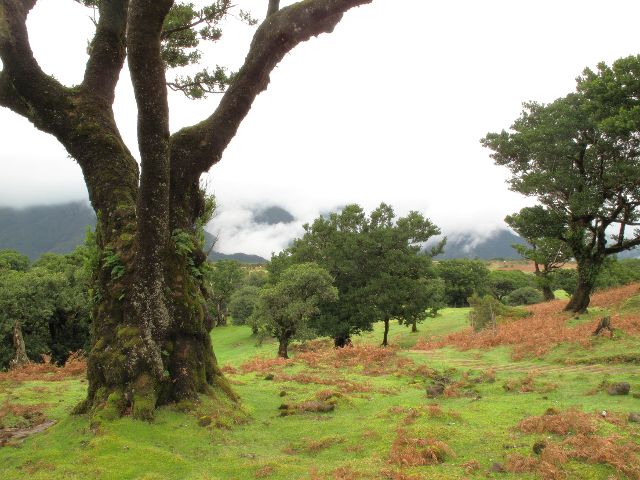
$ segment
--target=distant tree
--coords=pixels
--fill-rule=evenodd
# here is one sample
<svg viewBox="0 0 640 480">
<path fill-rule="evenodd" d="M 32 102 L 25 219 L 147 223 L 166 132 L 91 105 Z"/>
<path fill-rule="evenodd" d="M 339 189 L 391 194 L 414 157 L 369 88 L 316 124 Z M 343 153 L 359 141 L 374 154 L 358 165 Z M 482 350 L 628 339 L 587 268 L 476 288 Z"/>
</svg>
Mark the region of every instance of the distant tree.
<svg viewBox="0 0 640 480">
<path fill-rule="evenodd" d="M 493 270 L 489 272 L 489 277 L 490 293 L 496 298 L 501 301 L 512 292 L 520 288 L 534 285 L 535 281 L 534 277 L 532 275 L 519 270 Z"/>
<path fill-rule="evenodd" d="M 302 238 L 295 240 L 292 246 L 273 258 L 269 267 L 273 277 L 277 278 L 279 271 L 291 264 L 313 261 L 325 268 L 334 277 L 339 293 L 339 301 L 320 306 L 320 314 L 313 320 L 313 326 L 319 334 L 333 337 L 336 346 L 343 346 L 349 342 L 350 336 L 371 329 L 374 322 L 385 321 L 384 346 L 388 343 L 389 322 L 392 318 L 408 320 L 416 315 L 416 311 L 423 312 L 430 307 L 429 284 L 423 280 L 435 277 L 430 256 L 440 251 L 441 244 L 427 252 L 421 252 L 421 245 L 440 233 L 439 229 L 417 212 L 410 212 L 407 216 L 398 218 L 391 207 L 383 203 L 368 216 L 359 205 L 348 205 L 340 212 L 316 219 L 312 225 L 304 225 L 305 233 Z"/>
<path fill-rule="evenodd" d="M 262 268 L 257 269 L 253 268 L 246 270 L 246 274 L 242 280 L 243 285 L 251 286 L 260 287 L 264 286 L 268 281 L 268 272 Z"/>
<path fill-rule="evenodd" d="M 505 218 L 506 223 L 528 242 L 528 245 L 513 244 L 513 248 L 524 258 L 533 262 L 537 279 L 546 301 L 552 300 L 556 297 L 553 292 L 551 276 L 552 272 L 563 267 L 572 257 L 571 250 L 565 242 L 556 237 L 547 236 L 555 230 L 558 234 L 562 227 L 561 221 L 556 225 L 549 225 L 548 221 L 554 219 L 540 206 L 522 208 L 519 212 Z"/>
<path fill-rule="evenodd" d="M 310 38 L 332 32 L 347 11 L 373 0 L 304 0 L 280 7 L 279 1 L 257 2 L 265 12 L 237 72 L 230 72 L 221 66 L 198 69 L 200 43 L 220 41 L 224 20 L 232 16 L 252 25 L 259 23 L 229 0 L 213 0 L 197 7 L 193 2 L 166 0 L 77 0 L 95 11 L 95 34 L 87 46 L 87 61 L 84 75 L 77 85 L 67 86 L 43 70 L 32 52 L 26 18 L 37 0 L 0 0 L 0 104 L 33 124 L 36 129 L 54 136 L 81 167 L 91 203 L 97 215 L 98 272 L 95 279 L 94 342 L 88 360 L 88 395 L 77 411 L 97 410 L 119 398 L 118 410 L 142 419 L 152 419 L 156 406 L 193 397 L 215 389 L 224 396 L 236 398 L 215 361 L 209 334 L 212 326 L 206 312 L 201 267 L 206 258 L 196 232 L 206 206 L 199 178 L 218 162 L 260 93 L 267 89 L 272 71 L 289 52 Z M 136 106 L 138 160 L 125 143 L 114 117 L 115 90 L 127 60 Z M 209 115 L 194 124 L 170 133 L 168 90 L 180 91 L 190 98 L 201 98 L 211 93 L 221 93 Z M 184 66 L 190 74 L 171 74 Z"/>
<path fill-rule="evenodd" d="M 221 260 L 216 262 L 206 271 L 205 275 L 206 281 L 211 290 L 210 294 L 217 326 L 223 326 L 227 323 L 226 319 L 228 311 L 228 304 L 232 294 L 241 284 L 244 274 L 239 262 L 232 260 Z"/>
<path fill-rule="evenodd" d="M 19 365 L 27 357 L 38 362 L 43 354 L 48 354 L 56 363 L 64 363 L 70 352 L 88 348 L 90 324 L 89 312 L 91 307 L 88 291 L 90 273 L 87 269 L 86 247 L 81 247 L 69 255 L 47 254 L 37 261 L 27 271 L 0 270 L 0 340 L 0 368 L 6 368 L 13 357 Z"/>
<path fill-rule="evenodd" d="M 253 314 L 254 322 L 260 325 L 265 332 L 279 340 L 278 357 L 288 358 L 288 345 L 301 331 L 308 329 L 310 320 L 319 313 L 319 305 L 337 301 L 338 291 L 333 285 L 333 280 L 330 274 L 324 269 L 313 263 L 294 264 L 282 271 L 275 283 L 265 287 L 261 290 L 259 300 Z"/>
<path fill-rule="evenodd" d="M 2 249 L 0 252 L 0 270 L 4 270 L 25 271 L 29 267 L 30 261 L 28 257 L 22 254 L 15 250 L 9 249 Z"/>
<path fill-rule="evenodd" d="M 575 312 L 586 312 L 598 274 L 606 257 L 640 245 L 640 228 L 630 232 L 630 228 L 640 226 L 640 168 L 638 164 L 640 151 L 640 55 L 616 60 L 611 67 L 601 63 L 595 72 L 587 68 L 577 80 L 576 91 L 549 104 L 525 103 L 523 112 L 508 131 L 487 134 L 482 143 L 495 152 L 491 155 L 497 164 L 508 167 L 513 175 L 510 181 L 512 190 L 537 198 L 541 205 L 541 211 L 552 220 L 541 218 L 540 226 L 552 226 L 543 236 L 556 238 L 567 245 L 577 262 L 578 278 L 577 286 L 566 309 Z"/>
<path fill-rule="evenodd" d="M 412 333 L 418 332 L 417 324 L 428 318 L 434 318 L 438 315 L 438 311 L 445 306 L 445 286 L 444 281 L 440 278 L 435 277 L 435 272 L 434 277 L 421 279 L 417 282 L 412 282 L 413 290 L 408 292 L 408 301 L 403 307 L 403 315 L 398 318 L 399 323 L 411 328 Z"/>
<path fill-rule="evenodd" d="M 469 305 L 467 299 L 475 293 L 481 296 L 489 292 L 489 270 L 483 261 L 478 260 L 462 259 L 452 259 L 450 260 L 442 260 L 437 263 L 437 274 L 445 282 L 445 303 L 451 307 L 464 307 Z"/>
<path fill-rule="evenodd" d="M 229 305 L 229 312 L 232 317 L 233 324 L 238 325 L 245 325 L 252 314 L 258 301 L 259 297 L 260 288 L 252 285 L 245 285 L 234 291 L 230 298 Z M 254 327 L 254 333 L 257 333 L 256 329 Z"/>
</svg>

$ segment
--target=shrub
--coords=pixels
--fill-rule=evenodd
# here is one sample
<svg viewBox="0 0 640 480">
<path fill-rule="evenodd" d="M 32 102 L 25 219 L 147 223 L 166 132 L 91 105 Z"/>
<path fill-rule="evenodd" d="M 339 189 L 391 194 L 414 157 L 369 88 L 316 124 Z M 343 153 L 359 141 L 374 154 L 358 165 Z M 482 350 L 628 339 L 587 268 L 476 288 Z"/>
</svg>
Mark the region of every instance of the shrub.
<svg viewBox="0 0 640 480">
<path fill-rule="evenodd" d="M 497 299 L 502 301 L 503 299 L 514 291 L 523 287 L 534 287 L 536 283 L 536 279 L 533 275 L 517 270 L 508 271 L 506 270 L 494 270 L 489 272 L 489 279 L 491 292 Z"/>
<path fill-rule="evenodd" d="M 530 305 L 543 302 L 544 298 L 542 292 L 536 288 L 530 287 L 522 287 L 510 293 L 505 299 L 505 303 L 512 306 L 523 305 Z"/>
<path fill-rule="evenodd" d="M 469 315 L 469 320 L 471 325 L 475 331 L 479 331 L 489 327 L 495 326 L 497 322 L 497 317 L 509 314 L 510 309 L 504 305 L 497 299 L 489 294 L 482 297 L 476 294 L 474 294 L 467 300 L 472 309 Z"/>
</svg>

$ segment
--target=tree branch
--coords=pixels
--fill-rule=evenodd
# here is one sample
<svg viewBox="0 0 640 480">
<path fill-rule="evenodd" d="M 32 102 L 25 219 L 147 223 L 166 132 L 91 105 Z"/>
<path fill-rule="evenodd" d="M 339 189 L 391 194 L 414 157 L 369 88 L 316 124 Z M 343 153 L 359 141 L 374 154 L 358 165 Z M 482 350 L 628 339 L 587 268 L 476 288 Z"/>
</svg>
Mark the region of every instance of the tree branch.
<svg viewBox="0 0 640 480">
<path fill-rule="evenodd" d="M 0 0 L 0 54 L 4 67 L 2 74 L 2 93 L 0 94 L 2 105 L 8 107 L 32 121 L 43 131 L 59 135 L 68 128 L 68 117 L 64 112 L 70 107 L 69 90 L 53 78 L 43 72 L 35 59 L 30 46 L 26 24 L 27 15 L 36 3 L 36 0 Z"/>
<path fill-rule="evenodd" d="M 270 17 L 270 16 L 278 11 L 280 7 L 279 6 L 280 0 L 269 0 L 268 8 L 267 12 L 266 17 Z"/>
<path fill-rule="evenodd" d="M 169 165 L 168 148 L 169 130 L 167 94 L 164 63 L 161 57 L 160 36 L 164 19 L 172 5 L 173 0 L 132 0 L 129 11 L 127 44 L 129 68 L 132 80 L 138 111 L 138 141 L 141 158 L 141 173 L 138 205 L 139 235 L 141 239 L 151 238 L 160 243 L 168 239 L 169 179 Z M 160 247 L 149 245 L 150 252 Z"/>
<path fill-rule="evenodd" d="M 299 44 L 323 33 L 330 33 L 340 21 L 344 13 L 351 8 L 372 2 L 372 0 L 305 0 L 284 8 L 269 16 L 256 31 L 244 64 L 213 114 L 201 123 L 181 130 L 173 135 L 171 141 L 171 157 L 173 173 L 182 177 L 188 176 L 196 179 L 213 165 L 219 161 L 228 144 L 235 135 L 240 124 L 249 111 L 257 95 L 266 89 L 270 80 L 270 73 L 286 54 Z"/>
<path fill-rule="evenodd" d="M 605 250 L 605 255 L 615 254 L 623 251 L 628 250 L 640 245 L 640 236 L 637 236 L 636 238 L 625 241 L 621 243 L 618 242 L 615 246 L 607 247 Z"/>
<path fill-rule="evenodd" d="M 95 35 L 90 46 L 90 56 L 86 66 L 83 83 L 83 87 L 88 93 L 103 98 L 108 105 L 112 105 L 115 97 L 115 88 L 126 57 L 126 31 L 128 0 L 114 0 L 100 2 L 99 12 L 100 12 Z"/>
<path fill-rule="evenodd" d="M 16 90 L 9 75 L 2 71 L 0 74 L 0 106 L 3 106 L 24 117 L 31 121 L 33 121 L 29 105 L 19 94 Z"/>
</svg>

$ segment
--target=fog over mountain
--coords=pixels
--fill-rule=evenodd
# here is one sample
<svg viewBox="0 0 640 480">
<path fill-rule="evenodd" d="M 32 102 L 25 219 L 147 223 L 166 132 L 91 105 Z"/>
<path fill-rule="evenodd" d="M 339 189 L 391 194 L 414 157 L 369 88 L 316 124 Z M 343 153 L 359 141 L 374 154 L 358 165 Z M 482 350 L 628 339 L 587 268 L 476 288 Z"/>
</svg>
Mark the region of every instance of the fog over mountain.
<svg viewBox="0 0 640 480">
<path fill-rule="evenodd" d="M 207 251 L 216 242 L 209 255 L 210 260 L 233 259 L 245 263 L 264 263 L 271 255 L 287 247 L 294 238 L 301 236 L 304 232 L 302 225 L 312 221 L 320 215 L 327 215 L 329 211 L 339 211 L 341 206 L 300 217 L 280 205 L 250 205 L 246 206 L 221 207 L 205 233 Z M 87 229 L 95 226 L 95 214 L 87 202 L 72 202 L 57 205 L 39 206 L 20 209 L 0 207 L 0 249 L 7 248 L 15 249 L 34 259 L 46 252 L 67 253 L 84 241 Z M 520 258 L 511 245 L 525 243 L 522 239 L 504 226 L 481 232 L 471 227 L 465 230 L 443 230 L 443 235 L 448 236 L 444 253 L 436 258 L 441 259 L 455 258 L 504 259 Z M 639 256 L 640 250 L 621 253 L 622 258 Z"/>
</svg>

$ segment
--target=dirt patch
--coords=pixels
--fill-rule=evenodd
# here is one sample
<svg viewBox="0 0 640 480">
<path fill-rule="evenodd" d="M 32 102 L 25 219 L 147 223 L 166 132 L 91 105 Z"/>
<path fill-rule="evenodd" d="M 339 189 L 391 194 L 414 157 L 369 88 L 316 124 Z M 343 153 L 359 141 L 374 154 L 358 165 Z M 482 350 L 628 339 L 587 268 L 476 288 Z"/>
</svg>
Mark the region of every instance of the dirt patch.
<svg viewBox="0 0 640 480">
<path fill-rule="evenodd" d="M 46 430 L 55 424 L 55 421 L 51 420 L 46 420 L 39 424 L 29 428 L 14 428 L 0 429 L 0 447 L 8 445 L 14 445 L 23 441 L 28 437 Z"/>
</svg>

